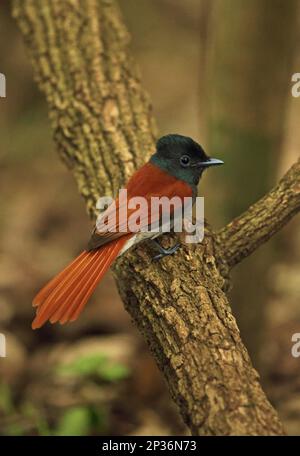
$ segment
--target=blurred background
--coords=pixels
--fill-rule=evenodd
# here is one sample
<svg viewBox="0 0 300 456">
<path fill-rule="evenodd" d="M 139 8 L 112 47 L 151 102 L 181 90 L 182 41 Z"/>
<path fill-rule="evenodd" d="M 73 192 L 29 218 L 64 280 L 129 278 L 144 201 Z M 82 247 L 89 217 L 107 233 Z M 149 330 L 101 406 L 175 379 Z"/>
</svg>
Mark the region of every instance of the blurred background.
<svg viewBox="0 0 300 456">
<path fill-rule="evenodd" d="M 9 5 L 4 1 L 0 10 L 0 71 L 6 75 L 8 97 L 0 99 L 0 272 L 0 332 L 6 335 L 8 356 L 0 359 L 0 435 L 183 435 L 188 433 L 168 395 L 167 389 L 141 337 L 133 326 L 119 299 L 112 276 L 108 274 L 97 290 L 79 321 L 64 327 L 48 325 L 35 333 L 30 327 L 33 316 L 31 301 L 37 290 L 66 264 L 86 245 L 91 226 L 71 175 L 60 161 L 52 141 L 45 101 L 37 90 L 19 31 L 10 16 Z M 300 0 L 119 0 L 120 6 L 132 37 L 132 49 L 140 66 L 144 84 L 151 96 L 161 134 L 178 133 L 192 136 L 204 146 L 209 154 L 224 159 L 226 165 L 216 172 L 204 177 L 200 191 L 206 198 L 206 217 L 215 228 L 223 226 L 271 188 L 300 155 L 300 100 L 291 96 L 291 75 L 300 71 Z M 245 343 L 260 374 L 264 388 L 290 434 L 300 434 L 300 360 L 291 356 L 292 334 L 300 331 L 300 220 L 296 218 L 279 234 L 234 270 L 231 300 Z"/>
</svg>

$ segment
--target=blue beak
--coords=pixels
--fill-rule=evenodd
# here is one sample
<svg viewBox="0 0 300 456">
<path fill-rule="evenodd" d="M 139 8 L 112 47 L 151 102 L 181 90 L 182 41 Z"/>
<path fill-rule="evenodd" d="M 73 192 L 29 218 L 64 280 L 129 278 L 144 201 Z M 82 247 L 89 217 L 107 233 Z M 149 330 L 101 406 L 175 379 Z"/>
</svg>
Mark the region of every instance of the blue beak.
<svg viewBox="0 0 300 456">
<path fill-rule="evenodd" d="M 214 158 L 209 158 L 208 160 L 203 162 L 203 161 L 198 163 L 198 166 L 204 168 L 212 166 L 221 165 L 225 163 L 221 160 Z"/>
</svg>

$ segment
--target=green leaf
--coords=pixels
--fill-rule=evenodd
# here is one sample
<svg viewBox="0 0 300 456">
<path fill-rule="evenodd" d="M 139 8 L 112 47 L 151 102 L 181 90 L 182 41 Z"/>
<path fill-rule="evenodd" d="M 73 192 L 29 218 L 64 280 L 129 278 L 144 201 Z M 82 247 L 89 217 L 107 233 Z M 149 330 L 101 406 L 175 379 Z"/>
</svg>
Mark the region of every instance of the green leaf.
<svg viewBox="0 0 300 456">
<path fill-rule="evenodd" d="M 94 355 L 85 356 L 78 359 L 68 365 L 62 366 L 59 367 L 59 372 L 63 374 L 87 376 L 97 373 L 100 366 L 106 362 L 107 360 L 105 356 L 101 354 L 102 355 L 96 354 L 92 354 Z"/>
<path fill-rule="evenodd" d="M 109 363 L 100 367 L 99 366 L 98 373 L 102 380 L 113 382 L 113 381 L 117 381 L 122 380 L 128 377 L 130 373 L 130 369 L 126 366 L 121 364 L 115 363 Z"/>
<path fill-rule="evenodd" d="M 89 409 L 86 407 L 73 407 L 66 411 L 60 419 L 56 430 L 55 435 L 64 436 L 81 436 L 88 435 L 90 430 L 91 424 L 91 415 Z"/>
<path fill-rule="evenodd" d="M 92 427 L 96 432 L 97 434 L 102 433 L 100 434 L 106 433 L 108 432 L 110 419 L 109 413 L 106 407 L 104 406 L 96 406 L 98 407 L 94 407 L 90 408 L 91 414 Z"/>
</svg>

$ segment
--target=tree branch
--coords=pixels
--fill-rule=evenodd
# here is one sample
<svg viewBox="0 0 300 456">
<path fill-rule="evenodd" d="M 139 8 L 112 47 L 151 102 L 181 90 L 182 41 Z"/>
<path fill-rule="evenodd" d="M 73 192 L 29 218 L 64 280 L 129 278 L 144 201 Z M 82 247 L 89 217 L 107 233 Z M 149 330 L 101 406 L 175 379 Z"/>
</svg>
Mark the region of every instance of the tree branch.
<svg viewBox="0 0 300 456">
<path fill-rule="evenodd" d="M 275 188 L 254 204 L 244 213 L 232 221 L 217 233 L 218 241 L 223 250 L 223 259 L 228 265 L 231 268 L 255 251 L 259 246 L 267 241 L 283 227 L 300 209 L 300 158 L 286 174 Z"/>
<path fill-rule="evenodd" d="M 32 62 L 37 83 L 47 99 L 56 143 L 64 159 L 74 174 L 80 192 L 85 198 L 90 216 L 95 216 L 95 202 L 100 195 L 115 193 L 136 167 L 145 161 L 154 148 L 155 129 L 148 98 L 141 87 L 138 73 L 128 50 L 128 35 L 114 0 L 13 0 L 13 13 L 23 34 Z M 256 435 L 283 434 L 282 425 L 260 386 L 257 373 L 252 366 L 224 292 L 225 279 L 219 270 L 226 271 L 226 263 L 222 259 L 222 252 L 208 226 L 204 242 L 199 246 L 183 244 L 175 256 L 154 263 L 145 244 L 121 257 L 116 264 L 115 273 L 118 287 L 126 308 L 145 337 L 169 386 L 172 395 L 185 421 L 195 435 L 224 435 L 241 434 Z M 174 242 L 174 235 L 165 235 L 164 242 L 169 245 Z"/>
<path fill-rule="evenodd" d="M 30 50 L 30 55 L 34 69 L 34 77 L 47 100 L 54 138 L 61 156 L 75 176 L 80 194 L 84 197 L 90 217 L 96 218 L 96 203 L 100 195 L 115 195 L 118 190 L 128 179 L 134 170 L 146 160 L 154 146 L 155 134 L 155 125 L 148 96 L 141 87 L 138 70 L 127 49 L 129 41 L 129 35 L 120 17 L 120 13 L 112 1 L 87 0 L 85 9 L 85 2 L 68 0 L 59 1 L 27 0 L 13 2 L 14 8 L 13 13 L 17 18 L 25 40 Z"/>
</svg>

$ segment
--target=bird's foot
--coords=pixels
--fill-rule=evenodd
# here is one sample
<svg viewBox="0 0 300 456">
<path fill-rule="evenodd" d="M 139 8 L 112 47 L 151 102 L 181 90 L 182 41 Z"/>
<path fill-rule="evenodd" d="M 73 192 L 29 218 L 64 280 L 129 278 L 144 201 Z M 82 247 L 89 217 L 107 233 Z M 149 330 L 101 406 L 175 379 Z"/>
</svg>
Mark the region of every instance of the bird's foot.
<svg viewBox="0 0 300 456">
<path fill-rule="evenodd" d="M 153 260 L 157 260 L 162 258 L 173 254 L 179 249 L 180 245 L 179 243 L 168 249 L 163 248 L 155 239 L 151 241 L 153 243 L 155 247 L 160 253 L 154 257 L 153 256 Z"/>
</svg>

